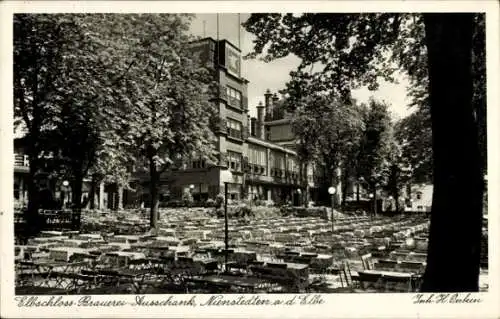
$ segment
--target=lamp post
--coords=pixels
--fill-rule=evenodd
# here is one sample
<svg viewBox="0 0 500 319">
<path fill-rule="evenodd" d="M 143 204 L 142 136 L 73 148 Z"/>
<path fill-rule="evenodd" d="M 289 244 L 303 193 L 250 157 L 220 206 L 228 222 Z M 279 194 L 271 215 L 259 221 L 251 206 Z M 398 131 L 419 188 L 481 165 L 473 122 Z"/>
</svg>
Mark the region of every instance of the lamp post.
<svg viewBox="0 0 500 319">
<path fill-rule="evenodd" d="M 68 189 L 69 183 L 67 180 L 64 180 L 62 183 L 63 188 L 61 189 L 63 189 L 62 194 L 63 192 L 62 201 L 63 207 L 65 206 Z"/>
<path fill-rule="evenodd" d="M 370 200 L 372 203 L 371 211 L 370 216 L 373 217 L 374 207 L 374 203 L 373 201 L 374 195 L 375 194 L 371 193 L 367 196 L 369 196 Z"/>
<path fill-rule="evenodd" d="M 297 203 L 298 201 L 298 206 L 301 206 L 301 197 L 302 199 L 301 194 L 301 190 L 299 187 L 297 190 L 298 198 L 298 199 Z M 307 203 L 305 203 L 305 207 L 307 207 Z"/>
<path fill-rule="evenodd" d="M 388 196 L 387 200 L 388 198 L 389 202 L 390 206 L 389 206 L 391 209 L 391 214 L 394 210 L 393 205 L 392 199 L 393 201 L 393 197 L 391 194 L 390 196 Z"/>
<path fill-rule="evenodd" d="M 194 202 L 193 192 L 195 187 L 196 186 L 192 184 L 189 186 L 191 199 L 193 199 Z M 191 201 L 189 201 L 189 205 L 191 205 Z"/>
<path fill-rule="evenodd" d="M 225 261 L 224 270 L 227 272 L 228 257 L 229 247 L 228 220 L 228 214 L 227 210 L 228 198 L 228 186 L 229 182 L 232 178 L 232 173 L 228 170 L 223 170 L 221 174 L 221 180 L 223 181 L 224 185 L 224 213 L 225 229 L 224 227 L 225 233 L 224 231 L 225 238 Z"/>
<path fill-rule="evenodd" d="M 331 196 L 331 203 L 332 213 L 331 217 L 332 223 L 332 235 L 334 231 L 334 200 L 335 200 L 334 196 L 336 192 L 336 191 L 335 187 L 330 187 L 328 188 L 328 192 Z"/>
</svg>

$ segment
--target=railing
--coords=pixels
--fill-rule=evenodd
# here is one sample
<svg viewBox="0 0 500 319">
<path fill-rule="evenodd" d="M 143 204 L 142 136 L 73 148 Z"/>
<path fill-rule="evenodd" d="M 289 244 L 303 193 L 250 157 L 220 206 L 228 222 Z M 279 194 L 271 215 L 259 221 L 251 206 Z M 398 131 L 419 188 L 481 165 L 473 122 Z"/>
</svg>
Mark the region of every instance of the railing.
<svg viewBox="0 0 500 319">
<path fill-rule="evenodd" d="M 29 167 L 29 159 L 28 155 L 20 154 L 14 154 L 14 166 L 21 167 Z"/>
</svg>

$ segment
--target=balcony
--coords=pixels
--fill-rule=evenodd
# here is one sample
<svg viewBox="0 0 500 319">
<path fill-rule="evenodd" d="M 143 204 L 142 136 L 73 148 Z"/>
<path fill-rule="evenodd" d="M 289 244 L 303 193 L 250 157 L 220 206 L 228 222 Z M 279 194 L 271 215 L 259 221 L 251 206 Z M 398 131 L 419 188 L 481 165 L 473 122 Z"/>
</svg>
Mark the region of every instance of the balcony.
<svg viewBox="0 0 500 319">
<path fill-rule="evenodd" d="M 14 154 L 14 167 L 15 171 L 20 172 L 28 172 L 29 170 L 29 159 L 28 155 L 20 154 Z"/>
<path fill-rule="evenodd" d="M 28 155 L 20 154 L 14 154 L 14 166 L 19 167 L 29 167 L 29 159 Z"/>
</svg>

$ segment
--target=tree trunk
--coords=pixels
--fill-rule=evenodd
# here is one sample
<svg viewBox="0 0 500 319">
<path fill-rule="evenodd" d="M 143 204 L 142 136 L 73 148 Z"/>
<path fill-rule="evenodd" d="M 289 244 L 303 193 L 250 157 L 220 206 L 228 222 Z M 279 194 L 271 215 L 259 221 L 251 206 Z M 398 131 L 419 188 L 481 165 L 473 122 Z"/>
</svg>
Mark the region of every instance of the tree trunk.
<svg viewBox="0 0 500 319">
<path fill-rule="evenodd" d="M 90 191 L 89 196 L 90 205 L 89 208 L 93 210 L 94 208 L 95 210 L 95 202 L 96 198 L 97 184 L 98 184 L 96 179 L 94 175 L 92 178 Z"/>
<path fill-rule="evenodd" d="M 400 212 L 399 197 L 399 191 L 396 191 L 394 195 L 395 205 L 395 212 L 398 213 Z"/>
<path fill-rule="evenodd" d="M 347 169 L 345 169 L 342 178 L 343 182 L 342 183 L 342 194 L 341 207 L 344 208 L 347 199 L 347 195 L 349 180 L 349 175 Z"/>
<path fill-rule="evenodd" d="M 432 121 L 434 165 L 433 178 L 434 189 L 433 194 L 427 266 L 422 287 L 423 292 L 453 292 L 464 291 L 471 292 L 478 291 L 482 214 L 481 203 L 483 192 L 483 177 L 481 173 L 480 152 L 478 144 L 478 126 L 475 120 L 472 102 L 472 89 L 471 60 L 473 15 L 468 13 L 448 14 L 424 14 L 429 66 L 429 84 Z"/>
<path fill-rule="evenodd" d="M 30 163 L 29 172 L 27 182 L 27 186 L 28 206 L 25 212 L 26 228 L 26 234 L 28 237 L 37 234 L 39 230 L 44 226 L 40 222 L 39 209 L 40 203 L 39 188 L 37 182 L 38 160 L 31 160 L 34 157 L 30 156 Z"/>
<path fill-rule="evenodd" d="M 359 206 L 360 200 L 360 185 L 358 180 L 356 183 L 356 201 L 358 206 Z"/>
<path fill-rule="evenodd" d="M 150 210 L 150 228 L 156 232 L 158 225 L 158 217 L 159 195 L 158 187 L 159 181 L 159 174 L 157 170 L 156 165 L 153 159 L 153 156 L 150 156 L 149 160 L 150 178 L 150 193 L 151 197 Z"/>
<path fill-rule="evenodd" d="M 77 173 L 71 182 L 72 200 L 72 210 L 74 219 L 73 220 L 73 225 L 76 230 L 80 229 L 80 219 L 82 204 L 82 200 L 83 176 L 81 173 Z"/>
</svg>

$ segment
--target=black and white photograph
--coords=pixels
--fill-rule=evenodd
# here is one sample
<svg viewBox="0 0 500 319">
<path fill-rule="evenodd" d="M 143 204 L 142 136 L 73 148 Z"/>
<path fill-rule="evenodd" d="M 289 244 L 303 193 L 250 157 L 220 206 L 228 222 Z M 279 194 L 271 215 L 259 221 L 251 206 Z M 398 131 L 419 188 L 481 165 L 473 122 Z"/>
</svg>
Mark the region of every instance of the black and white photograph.
<svg viewBox="0 0 500 319">
<path fill-rule="evenodd" d="M 12 242 L 2 246 L 11 253 L 12 274 L 6 275 L 12 283 L 12 308 L 56 307 L 44 311 L 70 311 L 66 305 L 97 306 L 99 298 L 131 297 L 143 313 L 145 306 L 221 306 L 266 305 L 269 296 L 280 296 L 285 302 L 321 307 L 329 295 L 405 296 L 410 308 L 423 304 L 480 304 L 492 290 L 492 244 L 488 210 L 488 182 L 498 177 L 491 174 L 491 144 L 489 95 L 498 94 L 487 88 L 487 60 L 499 57 L 487 54 L 487 22 L 491 13 L 479 5 L 469 11 L 387 10 L 364 12 L 362 6 L 338 13 L 332 0 L 323 9 L 287 8 L 284 2 L 274 1 L 276 10 L 209 9 L 202 13 L 194 6 L 155 12 L 94 10 L 58 10 L 53 1 L 50 11 L 22 9 L 8 14 L 11 34 L 8 99 L 1 105 L 10 125 L 2 128 L 2 148 L 8 165 L 1 173 L 9 209 L 2 211 L 2 232 L 11 231 Z M 319 311 L 324 316 L 335 316 L 333 310 Z M 494 9 L 493 1 L 479 1 Z M 327 305 L 332 310 L 339 301 Z"/>
</svg>

